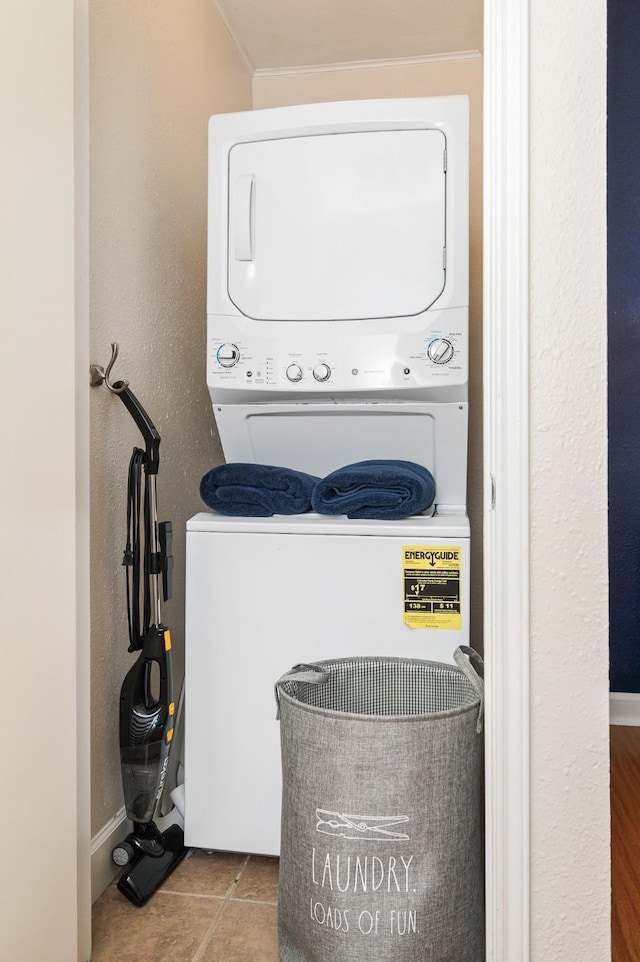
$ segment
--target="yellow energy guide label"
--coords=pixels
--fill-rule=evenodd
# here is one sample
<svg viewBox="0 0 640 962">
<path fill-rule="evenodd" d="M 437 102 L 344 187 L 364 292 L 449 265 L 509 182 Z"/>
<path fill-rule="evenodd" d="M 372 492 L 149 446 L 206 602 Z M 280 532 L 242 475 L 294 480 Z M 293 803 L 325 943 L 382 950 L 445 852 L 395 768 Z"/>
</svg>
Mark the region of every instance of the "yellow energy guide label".
<svg viewBox="0 0 640 962">
<path fill-rule="evenodd" d="M 461 582 L 462 552 L 460 545 L 418 545 L 403 545 L 403 579 L 404 605 L 403 620 L 410 628 L 444 629 L 461 629 Z"/>
</svg>

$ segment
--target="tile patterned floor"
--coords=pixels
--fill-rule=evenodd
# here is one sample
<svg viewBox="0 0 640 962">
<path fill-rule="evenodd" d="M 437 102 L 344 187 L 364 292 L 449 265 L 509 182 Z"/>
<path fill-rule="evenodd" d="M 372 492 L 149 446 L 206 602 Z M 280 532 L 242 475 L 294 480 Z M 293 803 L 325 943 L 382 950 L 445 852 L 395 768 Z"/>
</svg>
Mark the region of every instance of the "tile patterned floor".
<svg viewBox="0 0 640 962">
<path fill-rule="evenodd" d="M 278 860 L 271 858 L 197 850 L 182 862 L 146 906 L 137 909 L 120 894 L 113 883 L 93 906 L 93 950 L 90 962 L 224 962 L 278 962 L 276 911 L 278 884 Z"/>
</svg>

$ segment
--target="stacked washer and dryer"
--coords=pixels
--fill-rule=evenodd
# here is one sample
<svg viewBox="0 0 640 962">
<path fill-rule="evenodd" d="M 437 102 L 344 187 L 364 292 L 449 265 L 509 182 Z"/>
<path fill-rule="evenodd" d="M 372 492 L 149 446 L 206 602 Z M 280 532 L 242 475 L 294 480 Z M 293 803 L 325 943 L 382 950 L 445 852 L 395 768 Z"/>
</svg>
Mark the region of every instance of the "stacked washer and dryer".
<svg viewBox="0 0 640 962">
<path fill-rule="evenodd" d="M 275 719 L 274 681 L 294 664 L 348 656 L 399 656 L 451 662 L 454 649 L 469 640 L 469 525 L 466 509 L 468 405 L 468 100 L 457 96 L 308 105 L 217 116 L 210 120 L 207 381 L 225 460 L 285 466 L 322 477 L 341 466 L 368 459 L 404 459 L 428 467 L 437 482 L 434 507 L 426 513 L 396 521 L 365 521 L 310 513 L 255 519 L 200 512 L 187 525 L 185 755 L 185 841 L 188 846 L 272 855 L 279 853 L 281 781 L 279 727 Z"/>
</svg>

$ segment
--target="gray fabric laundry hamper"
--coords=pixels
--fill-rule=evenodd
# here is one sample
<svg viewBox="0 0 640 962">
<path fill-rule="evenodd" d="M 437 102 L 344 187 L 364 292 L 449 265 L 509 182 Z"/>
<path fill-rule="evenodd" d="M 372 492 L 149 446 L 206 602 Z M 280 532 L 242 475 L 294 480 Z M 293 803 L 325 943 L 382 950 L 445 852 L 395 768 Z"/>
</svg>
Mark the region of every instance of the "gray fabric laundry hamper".
<svg viewBox="0 0 640 962">
<path fill-rule="evenodd" d="M 483 683 L 470 662 L 481 658 L 470 648 L 460 646 L 455 653 L 456 666 L 410 659 L 351 658 L 295 667 L 275 684 L 281 728 L 283 791 L 278 923 L 281 962 L 481 962 L 484 958 L 484 899 L 481 794 Z"/>
</svg>

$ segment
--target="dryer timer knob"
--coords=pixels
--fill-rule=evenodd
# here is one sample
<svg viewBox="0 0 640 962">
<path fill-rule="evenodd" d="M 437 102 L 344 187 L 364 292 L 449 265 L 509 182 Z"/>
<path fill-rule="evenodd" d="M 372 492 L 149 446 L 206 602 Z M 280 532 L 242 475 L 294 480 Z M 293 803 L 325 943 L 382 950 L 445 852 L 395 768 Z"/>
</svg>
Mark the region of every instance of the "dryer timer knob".
<svg viewBox="0 0 640 962">
<path fill-rule="evenodd" d="M 454 355 L 454 349 L 452 343 L 448 340 L 442 337 L 438 337 L 431 340 L 427 346 L 427 355 L 431 361 L 437 364 L 446 364 L 450 362 Z"/>
<path fill-rule="evenodd" d="M 219 364 L 224 368 L 230 368 L 236 365 L 240 358 L 240 352 L 237 346 L 231 343 L 223 343 L 218 349 L 216 357 Z"/>
</svg>

